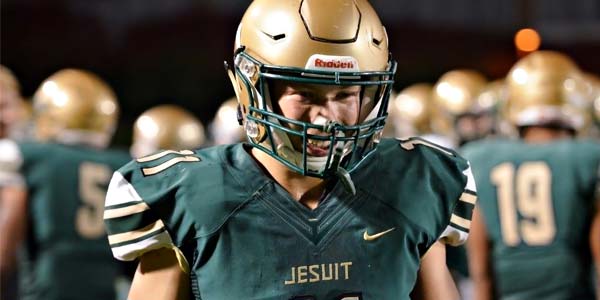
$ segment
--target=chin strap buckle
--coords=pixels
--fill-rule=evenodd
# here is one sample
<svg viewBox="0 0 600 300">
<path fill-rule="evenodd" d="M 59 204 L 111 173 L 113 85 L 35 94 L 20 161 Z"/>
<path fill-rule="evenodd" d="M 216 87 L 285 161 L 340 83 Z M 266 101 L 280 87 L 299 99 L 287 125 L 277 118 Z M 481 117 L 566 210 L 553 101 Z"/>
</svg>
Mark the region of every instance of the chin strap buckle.
<svg viewBox="0 0 600 300">
<path fill-rule="evenodd" d="M 338 142 L 336 137 L 344 137 L 344 133 L 337 129 L 343 125 L 335 121 L 328 121 L 326 125 L 324 125 L 324 131 L 330 133 L 335 137 L 332 143 L 335 147 L 333 156 L 332 161 L 328 168 L 330 172 L 335 172 L 335 175 L 339 178 L 343 185 L 346 191 L 352 194 L 352 195 L 356 195 L 356 189 L 354 184 L 348 171 L 340 166 L 344 153 L 344 142 Z"/>
<path fill-rule="evenodd" d="M 354 184 L 348 171 L 340 167 L 338 167 L 336 173 L 337 177 L 339 178 L 343 185 L 346 191 L 352 194 L 352 195 L 356 195 L 356 189 Z"/>
</svg>

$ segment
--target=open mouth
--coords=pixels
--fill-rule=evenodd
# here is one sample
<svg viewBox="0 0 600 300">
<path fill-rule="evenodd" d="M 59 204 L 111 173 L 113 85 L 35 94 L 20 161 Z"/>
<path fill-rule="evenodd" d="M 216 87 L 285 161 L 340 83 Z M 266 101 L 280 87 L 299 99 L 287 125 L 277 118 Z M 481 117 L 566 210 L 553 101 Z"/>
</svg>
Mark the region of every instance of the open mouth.
<svg viewBox="0 0 600 300">
<path fill-rule="evenodd" d="M 327 156 L 329 152 L 331 142 L 329 141 L 320 140 L 308 139 L 307 148 L 307 154 L 311 156 L 322 157 Z"/>
</svg>

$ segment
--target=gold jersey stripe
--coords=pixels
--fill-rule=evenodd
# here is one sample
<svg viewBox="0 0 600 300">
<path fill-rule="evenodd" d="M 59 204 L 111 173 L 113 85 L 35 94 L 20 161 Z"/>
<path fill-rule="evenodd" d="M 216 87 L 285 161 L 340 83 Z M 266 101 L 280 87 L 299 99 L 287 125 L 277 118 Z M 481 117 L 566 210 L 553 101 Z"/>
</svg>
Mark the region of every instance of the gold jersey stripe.
<svg viewBox="0 0 600 300">
<path fill-rule="evenodd" d="M 114 244 L 125 242 L 129 241 L 134 240 L 147 234 L 163 228 L 164 228 L 164 224 L 161 219 L 147 226 L 140 229 L 122 233 L 110 235 L 108 236 L 109 244 L 113 245 Z"/>
<path fill-rule="evenodd" d="M 426 146 L 433 148 L 439 151 L 444 153 L 449 156 L 455 156 L 453 153 L 448 151 L 437 145 L 432 143 L 425 140 L 415 139 L 409 139 L 407 140 L 401 140 L 401 145 L 404 149 L 409 150 L 410 150 L 414 149 L 414 145 L 420 144 Z"/>
<path fill-rule="evenodd" d="M 452 214 L 450 221 L 453 223 L 458 225 L 466 229 L 470 229 L 471 221 L 458 216 L 454 214 Z"/>
<path fill-rule="evenodd" d="M 152 175 L 159 173 L 168 168 L 178 163 L 183 162 L 196 162 L 201 160 L 197 157 L 193 156 L 185 156 L 181 157 L 176 157 L 169 160 L 157 166 L 148 168 L 143 168 L 142 170 L 143 174 L 147 176 Z"/>
<path fill-rule="evenodd" d="M 464 202 L 466 202 L 474 205 L 476 204 L 477 196 L 467 193 L 462 193 L 462 194 L 459 199 L 460 200 Z"/>
<path fill-rule="evenodd" d="M 112 209 L 105 209 L 104 214 L 104 220 L 109 219 L 121 217 L 145 211 L 150 209 L 148 205 L 144 202 L 139 201 L 139 203 L 124 207 Z"/>
<path fill-rule="evenodd" d="M 179 151 L 169 150 L 164 150 L 166 151 L 158 152 L 158 153 L 143 157 L 137 159 L 137 162 L 146 162 L 158 159 L 172 153 L 175 153 L 183 155 L 189 155 L 194 154 L 194 152 L 190 150 L 183 150 Z"/>
</svg>

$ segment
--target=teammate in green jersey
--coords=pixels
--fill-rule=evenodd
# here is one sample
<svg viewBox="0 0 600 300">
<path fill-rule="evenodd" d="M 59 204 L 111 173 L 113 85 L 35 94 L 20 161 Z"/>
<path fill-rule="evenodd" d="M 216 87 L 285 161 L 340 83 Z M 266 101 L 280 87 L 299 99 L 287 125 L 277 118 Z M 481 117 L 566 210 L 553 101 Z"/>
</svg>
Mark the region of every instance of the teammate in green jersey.
<svg viewBox="0 0 600 300">
<path fill-rule="evenodd" d="M 600 143 L 574 140 L 573 135 L 581 127 L 583 114 L 571 99 L 569 86 L 575 85 L 580 78 L 578 69 L 570 59 L 562 54 L 550 51 L 539 51 L 524 57 L 512 68 L 507 78 L 510 97 L 507 104 L 508 119 L 520 130 L 521 140 L 488 140 L 468 144 L 461 152 L 471 161 L 480 196 L 478 208 L 474 214 L 469 247 L 470 271 L 475 283 L 476 299 L 594 299 L 592 276 L 595 261 L 597 275 L 600 267 Z"/>
<path fill-rule="evenodd" d="M 72 69 L 66 69 L 56 73 L 44 81 L 34 96 L 35 122 L 38 142 L 16 142 L 6 139 L 0 141 L 0 185 L 3 191 L 4 202 L 10 204 L 3 208 L 0 226 L 0 238 L 4 249 L 8 252 L 15 252 L 19 242 L 24 242 L 21 289 L 21 299 L 94 299 L 103 300 L 116 298 L 115 284 L 121 271 L 120 265 L 112 259 L 110 249 L 106 244 L 106 235 L 103 222 L 103 204 L 111 173 L 131 159 L 126 152 L 105 150 L 117 121 L 118 104 L 111 89 L 100 79 L 88 72 Z"/>
<path fill-rule="evenodd" d="M 407 299 L 419 279 L 414 298 L 435 299 L 456 299 L 457 294 L 446 267 L 444 243 L 461 244 L 467 237 L 476 194 L 468 163 L 452 151 L 419 139 L 396 140 L 380 139 L 396 66 L 389 54 L 386 32 L 368 1 L 257 0 L 252 3 L 242 20 L 237 33 L 234 69 L 229 71 L 240 106 L 239 122 L 243 123 L 249 143 L 198 150 L 164 151 L 134 160 L 114 174 L 107 195 L 104 217 L 114 257 L 123 260 L 141 259 L 128 299 L 356 299 Z"/>
</svg>

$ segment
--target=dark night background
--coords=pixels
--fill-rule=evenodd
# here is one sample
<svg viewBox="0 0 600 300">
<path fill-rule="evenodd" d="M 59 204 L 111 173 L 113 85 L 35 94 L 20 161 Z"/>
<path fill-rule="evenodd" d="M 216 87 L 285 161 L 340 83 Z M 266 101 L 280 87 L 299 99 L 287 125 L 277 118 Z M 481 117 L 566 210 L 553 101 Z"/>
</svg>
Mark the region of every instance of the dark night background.
<svg viewBox="0 0 600 300">
<path fill-rule="evenodd" d="M 220 103 L 234 95 L 223 68 L 223 60 L 231 61 L 235 31 L 249 0 L 214 0 L 204 1 L 180 0 L 1 0 L 1 63 L 14 71 L 21 83 L 24 96 L 30 97 L 42 80 L 61 68 L 73 67 L 91 70 L 101 76 L 113 87 L 120 101 L 122 112 L 115 143 L 126 146 L 130 141 L 131 125 L 137 116 L 146 109 L 161 103 L 174 103 L 191 110 L 207 125 Z M 585 71 L 600 74 L 600 1 L 594 0 L 385 0 L 372 0 L 386 28 L 390 39 L 390 49 L 399 65 L 395 90 L 419 81 L 435 82 L 440 75 L 453 68 L 475 68 L 491 79 L 503 77 L 518 57 L 513 42 L 514 33 L 520 28 L 531 27 L 539 31 L 542 38 L 541 49 L 553 49 L 567 52 Z"/>
</svg>

